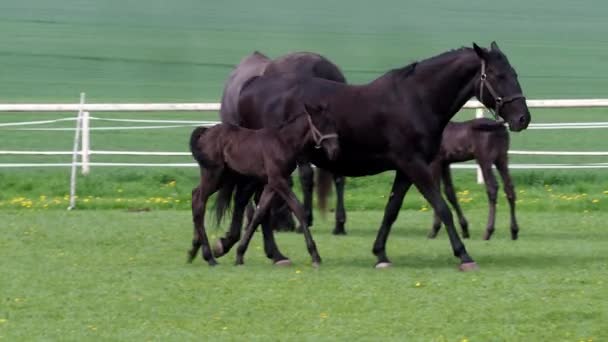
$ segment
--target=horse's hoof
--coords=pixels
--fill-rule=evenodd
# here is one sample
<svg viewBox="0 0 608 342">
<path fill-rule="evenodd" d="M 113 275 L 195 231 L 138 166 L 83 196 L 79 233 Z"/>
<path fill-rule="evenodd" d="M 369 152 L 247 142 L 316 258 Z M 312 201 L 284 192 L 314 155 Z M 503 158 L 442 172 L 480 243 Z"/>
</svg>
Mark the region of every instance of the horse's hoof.
<svg viewBox="0 0 608 342">
<path fill-rule="evenodd" d="M 392 264 L 391 262 L 380 262 L 375 265 L 376 270 L 377 269 L 382 269 L 389 268 L 393 265 Z"/>
<path fill-rule="evenodd" d="M 212 267 L 216 266 L 218 264 L 216 260 L 215 259 L 211 259 L 207 261 L 208 265 Z"/>
<path fill-rule="evenodd" d="M 312 263 L 312 267 L 315 268 L 319 268 L 321 263 L 320 261 L 315 261 L 313 262 Z"/>
<path fill-rule="evenodd" d="M 221 240 L 217 240 L 216 243 L 215 242 L 212 252 L 213 250 L 213 255 L 216 257 L 220 257 L 224 255 L 224 248 L 222 243 Z"/>
<path fill-rule="evenodd" d="M 332 232 L 333 235 L 347 235 L 346 231 L 343 229 L 334 229 Z"/>
<path fill-rule="evenodd" d="M 275 262 L 274 263 L 275 266 L 285 267 L 293 265 L 290 259 L 283 259 Z"/>
<path fill-rule="evenodd" d="M 459 265 L 459 270 L 463 272 L 477 271 L 479 269 L 478 265 L 474 262 L 466 262 L 468 263 L 463 263 Z"/>
<path fill-rule="evenodd" d="M 437 233 L 429 233 L 427 236 L 428 239 L 435 239 L 437 237 Z"/>
<path fill-rule="evenodd" d="M 195 255 L 193 255 L 189 250 L 187 253 L 187 263 L 192 263 L 195 257 Z"/>
</svg>

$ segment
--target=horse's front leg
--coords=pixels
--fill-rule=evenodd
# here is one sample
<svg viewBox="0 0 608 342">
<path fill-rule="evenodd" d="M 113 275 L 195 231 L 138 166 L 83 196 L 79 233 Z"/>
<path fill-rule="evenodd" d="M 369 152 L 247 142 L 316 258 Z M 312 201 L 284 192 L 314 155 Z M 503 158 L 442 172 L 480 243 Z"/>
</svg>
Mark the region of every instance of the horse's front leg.
<svg viewBox="0 0 608 342">
<path fill-rule="evenodd" d="M 407 173 L 407 174 L 419 191 L 431 205 L 446 227 L 454 255 L 461 260 L 460 270 L 467 271 L 477 269 L 477 265 L 469 255 L 458 234 L 455 229 L 452 214 L 447 204 L 442 197 L 438 186 L 432 177 L 430 166 L 420 158 L 406 161 L 399 160 L 398 163 L 400 169 Z"/>
</svg>

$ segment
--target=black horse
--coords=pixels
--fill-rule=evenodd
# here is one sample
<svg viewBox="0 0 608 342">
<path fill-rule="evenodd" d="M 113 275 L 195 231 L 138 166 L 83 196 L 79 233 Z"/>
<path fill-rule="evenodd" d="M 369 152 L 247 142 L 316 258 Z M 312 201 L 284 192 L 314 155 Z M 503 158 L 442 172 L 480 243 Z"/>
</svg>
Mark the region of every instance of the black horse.
<svg viewBox="0 0 608 342">
<path fill-rule="evenodd" d="M 301 76 L 317 77 L 346 84 L 345 77 L 337 66 L 323 56 L 308 52 L 298 52 L 279 57 L 273 60 L 259 52 L 255 52 L 247 56 L 234 68 L 225 84 L 221 102 L 220 117 L 222 122 L 253 129 L 259 129 L 263 127 L 275 127 L 281 122 L 268 122 L 261 117 L 255 116 L 244 117 L 238 113 L 238 99 L 244 84 L 256 76 L 263 75 L 295 74 Z M 332 176 L 335 184 L 337 205 L 336 206 L 336 224 L 334 230 L 334 234 L 344 234 L 346 218 L 343 199 L 345 179 L 338 175 L 332 175 L 325 171 L 317 168 L 319 198 L 321 198 L 319 205 L 324 209 L 325 203 L 324 199 L 328 191 Z M 313 223 L 312 204 L 312 196 L 314 184 L 314 172 L 310 163 L 300 163 L 298 167 L 303 195 L 304 206 L 309 226 Z M 272 205 L 272 213 L 263 224 L 275 228 L 284 228 L 293 229 L 293 222 L 290 211 L 278 201 Z M 235 210 L 235 215 L 240 211 Z"/>
<path fill-rule="evenodd" d="M 386 242 L 392 225 L 396 219 L 407 191 L 413 183 L 437 213 L 446 227 L 454 255 L 461 260 L 460 270 L 469 270 L 477 267 L 455 230 L 452 214 L 442 196 L 432 175 L 430 165 L 439 150 L 443 130 L 450 120 L 471 97 L 475 96 L 485 105 L 507 121 L 512 131 L 520 131 L 528 127 L 531 117 L 515 71 L 504 54 L 494 41 L 488 50 L 473 44 L 473 48 L 460 48 L 389 72 L 368 84 L 356 86 L 320 79 L 277 76 L 258 76 L 247 83 L 241 91 L 238 108 L 243 120 L 261 120 L 269 122 L 282 122 L 288 119 L 288 115 L 305 103 L 328 103 L 330 116 L 334 118 L 339 136 L 341 153 L 336 161 L 331 161 L 323 154 L 311 149 L 307 155 L 314 164 L 337 174 L 356 177 L 376 174 L 388 170 L 396 170 L 395 177 L 383 219 L 373 247 L 377 260 L 376 267 L 387 267 L 391 264 L 386 254 Z M 236 241 L 230 241 L 237 233 L 231 232 L 217 243 L 225 253 Z M 230 184 L 226 184 L 225 196 L 231 193 Z M 237 190 L 235 202 L 242 201 L 238 197 L 244 195 Z M 274 253 L 266 251 L 269 257 Z"/>
<path fill-rule="evenodd" d="M 306 106 L 306 111 L 295 115 L 280 127 L 275 129 L 252 130 L 228 124 L 219 124 L 210 128 L 202 127 L 196 128 L 191 135 L 190 146 L 193 156 L 200 166 L 200 183 L 192 192 L 192 213 L 194 225 L 194 235 L 191 249 L 188 253 L 189 263 L 193 260 L 199 250 L 202 246 L 202 257 L 212 266 L 216 264 L 209 245 L 204 225 L 204 218 L 208 198 L 219 189 L 226 177 L 250 177 L 264 185 L 258 207 L 237 252 L 237 264 L 242 264 L 244 255 L 254 231 L 264 216 L 273 197 L 277 196 L 283 199 L 299 220 L 314 264 L 318 265 L 321 260 L 306 221 L 303 208 L 289 187 L 287 179 L 295 169 L 298 155 L 309 146 L 313 146 L 324 151 L 330 160 L 334 160 L 339 150 L 335 128 L 332 119 L 324 114 L 322 108 L 312 109 Z"/>
<path fill-rule="evenodd" d="M 510 227 L 512 240 L 517 240 L 519 229 L 515 214 L 515 204 L 516 196 L 512 180 L 509 173 L 508 164 L 509 134 L 504 124 L 485 118 L 481 118 L 462 122 L 450 122 L 445 128 L 439 153 L 432 165 L 434 176 L 437 182 L 443 182 L 445 195 L 456 211 L 462 230 L 463 237 L 469 238 L 468 223 L 461 210 L 454 189 L 451 177 L 450 164 L 456 162 L 461 162 L 475 159 L 481 168 L 487 191 L 489 206 L 489 211 L 487 227 L 484 236 L 484 240 L 489 240 L 495 229 L 495 219 L 498 184 L 492 170 L 492 165 L 495 165 L 503 181 L 504 189 L 510 208 L 511 225 Z M 431 238 L 435 238 L 441 226 L 440 218 L 436 214 L 429 236 Z"/>
</svg>

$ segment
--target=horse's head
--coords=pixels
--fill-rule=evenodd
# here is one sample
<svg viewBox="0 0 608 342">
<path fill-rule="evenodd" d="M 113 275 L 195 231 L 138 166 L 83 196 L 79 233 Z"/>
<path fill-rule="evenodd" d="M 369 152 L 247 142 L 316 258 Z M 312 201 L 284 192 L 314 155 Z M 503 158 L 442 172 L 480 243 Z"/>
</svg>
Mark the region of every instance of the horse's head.
<svg viewBox="0 0 608 342">
<path fill-rule="evenodd" d="M 334 120 L 327 114 L 327 105 L 312 106 L 305 104 L 304 106 L 307 113 L 309 122 L 311 135 L 316 148 L 322 148 L 326 153 L 329 159 L 333 161 L 337 158 L 339 151 L 339 146 L 337 130 Z"/>
<path fill-rule="evenodd" d="M 519 85 L 517 74 L 509 62 L 506 56 L 499 48 L 496 42 L 492 42 L 490 50 L 484 49 L 473 43 L 473 48 L 481 60 L 481 74 L 476 95 L 479 101 L 485 105 L 489 109 L 494 110 L 495 114 L 503 118 L 508 124 L 511 131 L 520 131 L 526 128 L 531 121 L 531 117 L 520 84 Z"/>
</svg>

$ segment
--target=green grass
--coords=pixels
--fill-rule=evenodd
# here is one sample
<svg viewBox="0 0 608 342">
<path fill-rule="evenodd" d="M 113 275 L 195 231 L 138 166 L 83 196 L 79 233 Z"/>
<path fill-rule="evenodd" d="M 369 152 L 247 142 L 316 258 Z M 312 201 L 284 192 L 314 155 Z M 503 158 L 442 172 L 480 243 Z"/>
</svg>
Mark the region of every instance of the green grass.
<svg viewBox="0 0 608 342">
<path fill-rule="evenodd" d="M 221 259 L 218 267 L 211 269 L 198 258 L 194 264 L 186 264 L 185 255 L 191 236 L 190 217 L 187 211 L 155 211 L 147 213 L 129 213 L 122 211 L 43 212 L 2 210 L 0 219 L 4 223 L 0 249 L 0 293 L 0 337 L 5 340 L 260 340 L 347 340 L 496 341 L 535 340 L 570 341 L 606 339 L 605 275 L 608 269 L 604 252 L 608 246 L 608 236 L 603 224 L 608 217 L 605 211 L 582 214 L 520 211 L 521 239 L 515 242 L 509 241 L 506 214 L 500 213 L 496 235 L 491 242 L 480 241 L 486 210 L 469 211 L 473 238 L 466 242 L 469 251 L 480 265 L 480 272 L 464 274 L 458 272 L 444 231 L 436 241 L 424 238 L 431 221 L 430 213 L 408 210 L 402 211 L 389 240 L 388 250 L 395 266 L 388 270 L 374 270 L 371 247 L 381 215 L 378 211 L 350 211 L 349 236 L 332 237 L 328 222 L 318 221 L 314 234 L 324 262 L 319 270 L 312 269 L 301 234 L 283 233 L 277 235 L 279 246 L 295 263 L 289 268 L 274 268 L 263 255 L 260 235 L 256 235 L 243 267 L 235 267 L 233 252 Z M 215 238 L 221 233 L 211 228 L 210 234 Z"/>
</svg>

